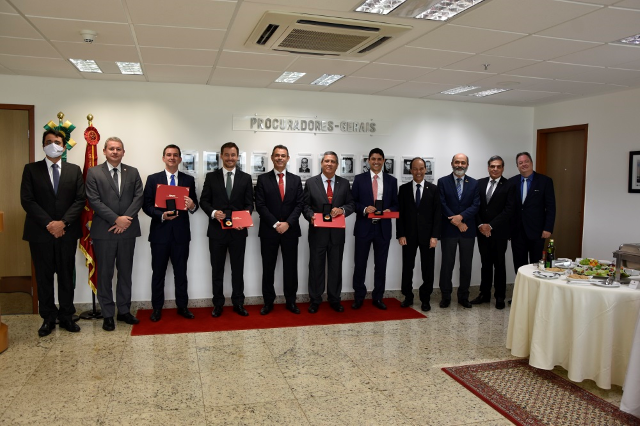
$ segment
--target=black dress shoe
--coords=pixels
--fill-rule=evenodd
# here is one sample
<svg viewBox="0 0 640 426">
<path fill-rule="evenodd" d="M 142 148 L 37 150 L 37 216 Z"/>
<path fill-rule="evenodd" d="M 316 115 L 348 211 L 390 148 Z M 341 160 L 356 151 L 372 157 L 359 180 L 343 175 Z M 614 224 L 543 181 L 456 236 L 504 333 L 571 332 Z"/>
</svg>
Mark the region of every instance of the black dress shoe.
<svg viewBox="0 0 640 426">
<path fill-rule="evenodd" d="M 243 306 L 244 305 L 234 305 L 233 307 L 233 311 L 237 313 L 238 315 L 247 317 L 249 314 Z"/>
<path fill-rule="evenodd" d="M 355 299 L 351 307 L 352 309 L 356 310 L 361 308 L 363 304 L 363 300 L 361 299 Z"/>
<path fill-rule="evenodd" d="M 512 300 L 510 299 L 508 302 L 509 306 L 510 305 L 512 304 Z"/>
<path fill-rule="evenodd" d="M 63 319 L 65 320 L 60 320 L 60 325 L 59 323 L 60 328 L 63 328 L 69 332 L 74 333 L 79 332 L 81 329 L 77 324 L 70 319 Z"/>
<path fill-rule="evenodd" d="M 158 322 L 160 319 L 161 321 L 162 314 L 162 310 L 160 309 L 153 309 L 153 311 L 150 317 L 150 321 L 153 322 Z"/>
<path fill-rule="evenodd" d="M 319 308 L 320 305 L 317 303 L 311 303 L 308 309 L 308 312 L 312 314 L 314 314 L 318 312 Z"/>
<path fill-rule="evenodd" d="M 295 303 L 296 302 L 292 302 L 290 303 L 286 303 L 286 309 L 295 314 L 300 314 L 300 310 Z"/>
<path fill-rule="evenodd" d="M 450 299 L 442 299 L 439 304 L 440 308 L 448 308 L 450 304 Z"/>
<path fill-rule="evenodd" d="M 212 316 L 216 318 L 221 316 L 223 312 L 223 306 L 215 306 L 211 314 Z"/>
<path fill-rule="evenodd" d="M 403 308 L 406 308 L 412 306 L 413 304 L 413 299 L 405 298 L 403 302 L 402 301 L 400 306 Z"/>
<path fill-rule="evenodd" d="M 187 319 L 194 319 L 195 317 L 193 313 L 186 307 L 182 307 L 177 308 L 177 314 Z"/>
<path fill-rule="evenodd" d="M 496 301 L 496 309 L 497 309 L 501 310 L 505 308 L 505 304 L 504 300 L 499 299 L 497 300 Z"/>
<path fill-rule="evenodd" d="M 117 320 L 120 321 L 124 322 L 131 325 L 139 324 L 139 320 L 134 316 L 130 313 L 125 313 L 127 314 L 118 314 L 117 316 Z"/>
<path fill-rule="evenodd" d="M 468 309 L 472 308 L 473 305 L 467 300 L 466 299 L 464 300 L 459 300 L 458 303 L 460 305 L 464 307 L 464 308 L 468 308 Z"/>
<path fill-rule="evenodd" d="M 38 332 L 39 337 L 44 337 L 48 335 L 55 329 L 56 325 L 55 321 L 51 322 L 45 320 L 39 329 Z"/>
<path fill-rule="evenodd" d="M 478 304 L 488 303 L 490 302 L 490 298 L 485 298 L 481 293 L 479 296 L 469 302 L 473 305 Z"/>
<path fill-rule="evenodd" d="M 273 309 L 274 307 L 272 303 L 270 304 L 266 304 L 262 307 L 260 311 L 260 315 L 266 315 L 270 313 Z"/>
<path fill-rule="evenodd" d="M 377 308 L 382 310 L 386 310 L 387 308 L 387 306 L 381 301 L 383 300 L 373 300 L 372 305 Z"/>
<path fill-rule="evenodd" d="M 430 302 L 423 302 L 421 305 L 421 310 L 425 312 L 430 311 L 431 309 L 431 307 Z"/>
<path fill-rule="evenodd" d="M 115 329 L 115 323 L 113 317 L 105 317 L 103 320 L 103 324 L 102 328 L 106 331 L 114 331 Z"/>
<path fill-rule="evenodd" d="M 344 307 L 339 303 L 341 302 L 332 302 L 334 303 L 330 303 L 330 307 L 335 311 L 338 312 L 342 312 L 344 311 Z"/>
</svg>

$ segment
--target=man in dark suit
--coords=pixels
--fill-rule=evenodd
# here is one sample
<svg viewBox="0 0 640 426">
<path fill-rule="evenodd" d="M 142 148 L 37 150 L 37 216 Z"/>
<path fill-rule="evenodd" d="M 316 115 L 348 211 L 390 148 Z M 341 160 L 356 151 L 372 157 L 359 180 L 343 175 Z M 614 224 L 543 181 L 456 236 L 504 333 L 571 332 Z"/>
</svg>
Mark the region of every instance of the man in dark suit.
<svg viewBox="0 0 640 426">
<path fill-rule="evenodd" d="M 253 210 L 253 192 L 251 176 L 240 170 L 237 163 L 239 158 L 239 150 L 236 144 L 231 141 L 222 145 L 220 153 L 222 167 L 217 170 L 206 175 L 200 200 L 200 205 L 205 214 L 210 218 L 207 232 L 212 269 L 213 317 L 222 316 L 225 299 L 223 292 L 224 270 L 227 252 L 230 256 L 232 280 L 232 294 L 231 298 L 234 312 L 242 316 L 249 316 L 244 306 L 244 284 L 243 275 L 246 240 L 248 233 L 246 228 L 223 229 L 220 220 L 224 220 L 227 211 Z"/>
<path fill-rule="evenodd" d="M 44 322 L 38 331 L 40 337 L 48 336 L 55 328 L 57 318 L 61 327 L 70 332 L 78 332 L 81 328 L 71 319 L 75 311 L 74 302 L 74 278 L 75 256 L 78 239 L 82 236 L 80 216 L 85 204 L 84 184 L 82 172 L 77 165 L 60 161 L 62 154 L 65 150 L 64 135 L 56 130 L 47 130 L 43 135 L 42 144 L 46 156 L 43 160 L 25 165 L 21 183 L 21 204 L 26 213 L 23 235 L 23 240 L 28 241 L 35 270 L 38 291 L 39 313 Z M 58 278 L 58 291 L 59 309 L 55 306 L 54 291 L 54 273 Z"/>
<path fill-rule="evenodd" d="M 438 180 L 438 186 L 442 208 L 442 260 L 439 285 L 442 293 L 441 308 L 447 308 L 450 304 L 452 289 L 452 277 L 457 248 L 459 246 L 460 280 L 457 292 L 458 303 L 467 309 L 472 307 L 468 299 L 472 268 L 472 263 L 476 232 L 475 216 L 479 209 L 480 201 L 477 181 L 465 174 L 470 164 L 468 158 L 463 152 L 453 156 L 451 164 L 453 172 L 449 175 L 443 177 Z"/>
<path fill-rule="evenodd" d="M 509 179 L 510 184 L 513 185 L 517 200 L 513 215 L 511 219 L 511 241 L 514 267 L 516 274 L 521 266 L 530 263 L 536 263 L 541 259 L 545 240 L 551 236 L 554 226 L 556 210 L 554 187 L 552 179 L 544 175 L 533 171 L 533 162 L 531 156 L 528 152 L 523 152 L 516 155 L 516 163 L 520 174 Z"/>
<path fill-rule="evenodd" d="M 164 148 L 162 160 L 165 164 L 165 170 L 148 176 L 144 191 L 143 211 L 151 218 L 149 241 L 151 245 L 152 265 L 152 313 L 149 320 L 156 322 L 161 319 L 164 302 L 164 288 L 167 265 L 170 259 L 174 270 L 175 292 L 177 313 L 184 318 L 193 319 L 194 315 L 188 308 L 188 291 L 187 266 L 191 236 L 189 216 L 197 210 L 198 204 L 195 188 L 195 181 L 192 176 L 178 171 L 178 167 L 182 160 L 180 147 L 172 144 Z M 156 192 L 158 185 L 180 186 L 189 188 L 189 195 L 184 197 L 184 201 L 187 211 L 170 211 L 165 208 L 159 208 L 155 206 Z"/>
<path fill-rule="evenodd" d="M 121 162 L 125 152 L 124 145 L 120 138 L 111 137 L 106 140 L 103 151 L 106 161 L 101 165 L 90 168 L 87 173 L 86 186 L 87 198 L 91 207 L 95 212 L 90 232 L 95 251 L 98 277 L 97 284 L 97 296 L 103 315 L 103 329 L 112 332 L 115 328 L 114 316 L 116 304 L 118 311 L 117 320 L 130 324 L 136 324 L 140 321 L 130 313 L 133 261 L 136 238 L 141 235 L 138 213 L 143 203 L 143 186 L 138 170 Z M 112 283 L 114 271 L 114 263 L 118 270 L 116 300 L 114 305 Z"/>
<path fill-rule="evenodd" d="M 436 186 L 423 179 L 426 171 L 425 161 L 419 157 L 415 157 L 411 162 L 411 171 L 413 180 L 404 184 L 400 187 L 398 196 L 399 204 L 399 217 L 396 223 L 396 236 L 402 248 L 402 273 L 401 290 L 405 298 L 400 306 L 405 308 L 411 306 L 414 300 L 413 287 L 413 274 L 417 250 L 420 249 L 422 284 L 419 289 L 419 296 L 421 300 L 421 309 L 428 312 L 431 308 L 430 303 L 430 296 L 433 292 L 435 248 L 440 237 L 441 221 L 441 206 L 439 193 Z"/>
<path fill-rule="evenodd" d="M 504 169 L 504 160 L 499 156 L 493 156 L 488 161 L 488 167 L 489 177 L 478 180 L 478 189 L 480 196 L 480 207 L 476 216 L 476 224 L 479 232 L 477 236 L 478 245 L 482 263 L 480 292 L 479 296 L 469 303 L 474 304 L 490 303 L 491 291 L 492 283 L 496 283 L 494 295 L 497 309 L 504 309 L 505 305 L 506 281 L 506 274 L 505 255 L 508 243 L 509 233 L 509 221 L 513 213 L 515 197 L 513 186 L 509 184 L 507 179 L 502 176 Z"/>
<path fill-rule="evenodd" d="M 327 151 L 323 156 L 321 163 L 322 173 L 307 180 L 304 191 L 304 216 L 310 223 L 308 234 L 310 250 L 308 289 L 311 303 L 308 311 L 313 314 L 318 311 L 325 288 L 325 264 L 328 260 L 327 294 L 330 305 L 336 312 L 343 312 L 344 308 L 340 303 L 342 284 L 342 265 L 345 237 L 345 229 L 335 228 L 314 227 L 314 213 L 323 213 L 324 205 L 328 204 L 332 206 L 329 214 L 334 218 L 340 215 L 349 216 L 355 208 L 348 180 L 335 175 L 338 165 L 338 157 L 335 152 Z"/>
<path fill-rule="evenodd" d="M 300 177 L 286 171 L 286 166 L 290 158 L 287 147 L 278 145 L 273 148 L 271 158 L 274 166 L 274 170 L 258 176 L 256 191 L 256 209 L 260 216 L 259 236 L 260 240 L 263 270 L 262 281 L 262 290 L 264 305 L 260 312 L 262 316 L 272 312 L 276 295 L 274 284 L 274 275 L 279 247 L 282 251 L 283 271 L 283 290 L 286 302 L 286 309 L 298 315 L 300 311 L 296 304 L 296 296 L 298 288 L 298 244 L 301 233 L 299 219 L 303 206 L 303 191 Z"/>
<path fill-rule="evenodd" d="M 374 288 L 372 294 L 372 302 L 375 307 L 385 310 L 386 306 L 382 301 L 385 289 L 387 260 L 390 242 L 392 234 L 391 219 L 369 219 L 367 214 L 376 212 L 375 201 L 382 200 L 384 211 L 398 211 L 397 182 L 395 177 L 381 171 L 385 162 L 384 153 L 380 148 L 375 148 L 370 151 L 368 161 L 370 170 L 355 177 L 352 188 L 353 199 L 355 203 L 356 219 L 354 228 L 355 244 L 353 285 L 354 295 L 353 309 L 358 309 L 362 306 L 367 290 L 365 282 L 367 264 L 370 248 L 373 243 L 374 257 Z"/>
</svg>

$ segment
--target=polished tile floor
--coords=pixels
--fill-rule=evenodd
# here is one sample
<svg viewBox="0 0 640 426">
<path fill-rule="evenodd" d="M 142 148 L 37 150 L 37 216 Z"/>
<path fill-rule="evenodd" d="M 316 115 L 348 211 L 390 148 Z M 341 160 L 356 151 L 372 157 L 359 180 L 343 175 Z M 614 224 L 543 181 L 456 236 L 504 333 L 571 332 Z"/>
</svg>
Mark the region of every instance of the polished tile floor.
<svg viewBox="0 0 640 426">
<path fill-rule="evenodd" d="M 449 309 L 440 309 L 436 303 L 426 319 L 326 326 L 155 336 L 130 336 L 130 327 L 118 322 L 116 332 L 103 332 L 100 322 L 81 321 L 82 332 L 74 334 L 58 329 L 50 336 L 38 339 L 37 330 L 41 323 L 39 316 L 3 316 L 2 320 L 9 326 L 10 348 L 0 356 L 0 425 L 328 425 L 507 425 L 511 423 L 440 370 L 444 366 L 512 359 L 505 346 L 509 309 L 500 311 L 486 304 L 467 310 L 454 303 Z M 590 380 L 580 385 L 619 406 L 621 394 L 619 386 L 609 391 L 599 390 Z"/>
</svg>

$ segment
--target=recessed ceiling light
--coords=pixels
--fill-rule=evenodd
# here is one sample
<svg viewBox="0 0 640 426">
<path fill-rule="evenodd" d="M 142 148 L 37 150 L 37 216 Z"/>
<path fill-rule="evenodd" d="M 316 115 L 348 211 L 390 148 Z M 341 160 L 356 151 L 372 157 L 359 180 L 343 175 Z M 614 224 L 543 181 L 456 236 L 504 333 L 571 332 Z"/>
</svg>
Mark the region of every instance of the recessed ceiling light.
<svg viewBox="0 0 640 426">
<path fill-rule="evenodd" d="M 414 18 L 441 21 L 445 21 L 462 12 L 482 2 L 484 0 L 435 0 L 429 4 L 428 8 L 423 12 L 414 17 Z"/>
<path fill-rule="evenodd" d="M 121 72 L 121 74 L 132 75 L 141 75 L 143 74 L 140 63 L 128 62 L 116 62 Z"/>
<path fill-rule="evenodd" d="M 631 44 L 636 45 L 640 45 L 640 34 L 636 35 L 619 40 L 620 43 Z"/>
<path fill-rule="evenodd" d="M 284 72 L 277 80 L 276 78 L 275 82 L 282 83 L 293 83 L 306 74 L 307 73 L 291 72 Z"/>
<path fill-rule="evenodd" d="M 328 86 L 333 83 L 344 77 L 344 75 L 335 75 L 323 74 L 322 76 L 311 83 L 313 85 L 317 85 Z"/>
<path fill-rule="evenodd" d="M 466 96 L 484 97 L 488 96 L 507 91 L 512 90 L 510 89 L 503 89 L 493 88 L 495 89 L 490 89 L 474 93 L 468 95 Z"/>
<path fill-rule="evenodd" d="M 99 67 L 94 60 L 71 59 L 69 59 L 78 70 L 82 72 L 97 73 L 102 73 L 102 71 Z"/>
<path fill-rule="evenodd" d="M 440 91 L 441 94 L 450 95 L 454 95 L 472 90 L 480 88 L 480 86 L 460 86 L 458 87 L 441 92 Z"/>
<path fill-rule="evenodd" d="M 405 2 L 407 0 L 367 0 L 354 11 L 376 14 L 381 14 L 385 15 L 389 13 Z"/>
</svg>

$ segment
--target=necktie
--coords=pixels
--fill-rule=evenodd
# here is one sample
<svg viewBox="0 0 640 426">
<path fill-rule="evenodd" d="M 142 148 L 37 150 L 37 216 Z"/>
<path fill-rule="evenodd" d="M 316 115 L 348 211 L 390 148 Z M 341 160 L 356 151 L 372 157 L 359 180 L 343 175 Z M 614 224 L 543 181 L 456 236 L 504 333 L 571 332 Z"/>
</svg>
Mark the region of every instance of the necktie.
<svg viewBox="0 0 640 426">
<path fill-rule="evenodd" d="M 331 180 L 328 179 L 327 182 L 327 196 L 330 204 L 332 204 L 333 192 L 331 186 Z"/>
<path fill-rule="evenodd" d="M 488 192 L 486 196 L 486 200 L 487 204 L 489 203 L 492 196 L 494 190 L 495 180 L 491 180 L 490 187 Z"/>
<path fill-rule="evenodd" d="M 285 192 L 283 177 L 284 175 L 283 173 L 279 173 L 278 175 L 279 179 L 278 184 L 281 197 L 282 200 L 284 200 Z"/>
<path fill-rule="evenodd" d="M 378 183 L 377 178 L 378 180 L 378 174 L 374 175 L 372 184 L 373 198 L 375 200 L 377 200 L 378 192 Z"/>
<path fill-rule="evenodd" d="M 170 178 L 170 186 L 176 186 L 175 177 L 176 176 L 172 174 Z"/>
<path fill-rule="evenodd" d="M 524 203 L 527 196 L 528 187 L 527 182 L 528 178 L 524 178 L 523 180 L 522 189 L 522 203 Z"/>
<path fill-rule="evenodd" d="M 456 187 L 458 199 L 460 200 L 462 196 L 462 180 L 461 178 L 457 178 L 456 181 Z"/>
<path fill-rule="evenodd" d="M 415 197 L 416 207 L 419 207 L 421 199 L 421 195 L 420 190 L 421 185 L 417 183 L 416 188 L 416 192 Z"/>
<path fill-rule="evenodd" d="M 116 187 L 116 191 L 118 194 L 119 196 L 120 192 L 119 185 L 118 170 L 119 169 L 115 168 L 113 170 L 113 179 Z"/>
<path fill-rule="evenodd" d="M 54 192 L 57 194 L 59 182 L 60 175 L 59 174 L 58 168 L 58 164 L 53 164 L 52 167 L 53 184 Z"/>
<path fill-rule="evenodd" d="M 232 172 L 227 172 L 226 187 L 226 191 L 229 199 L 230 199 L 232 190 Z"/>
</svg>

